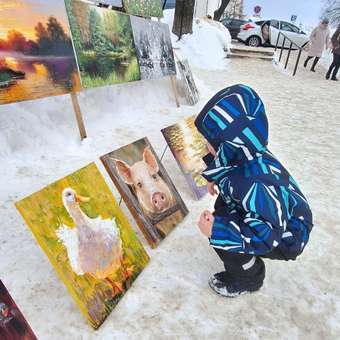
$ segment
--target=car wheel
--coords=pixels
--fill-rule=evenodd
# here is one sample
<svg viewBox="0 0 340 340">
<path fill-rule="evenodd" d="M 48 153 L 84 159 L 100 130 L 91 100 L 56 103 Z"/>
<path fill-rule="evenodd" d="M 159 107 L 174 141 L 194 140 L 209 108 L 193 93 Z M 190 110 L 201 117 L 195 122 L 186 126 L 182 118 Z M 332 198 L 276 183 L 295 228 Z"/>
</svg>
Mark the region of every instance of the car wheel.
<svg viewBox="0 0 340 340">
<path fill-rule="evenodd" d="M 261 41 L 259 37 L 255 36 L 251 36 L 247 41 L 247 45 L 253 47 L 259 47 L 261 45 Z"/>
</svg>

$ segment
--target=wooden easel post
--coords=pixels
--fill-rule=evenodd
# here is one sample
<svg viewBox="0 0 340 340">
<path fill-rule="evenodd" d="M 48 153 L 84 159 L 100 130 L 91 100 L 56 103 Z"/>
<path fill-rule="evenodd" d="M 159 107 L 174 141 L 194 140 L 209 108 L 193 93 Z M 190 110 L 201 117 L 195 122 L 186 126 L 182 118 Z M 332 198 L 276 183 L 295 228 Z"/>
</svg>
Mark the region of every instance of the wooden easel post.
<svg viewBox="0 0 340 340">
<path fill-rule="evenodd" d="M 179 109 L 180 105 L 178 95 L 177 87 L 176 82 L 176 76 L 172 76 L 174 75 L 170 76 L 170 79 L 172 87 L 173 92 L 175 97 L 176 105 Z"/>
<path fill-rule="evenodd" d="M 79 103 L 77 96 L 77 94 L 73 92 L 71 92 L 71 96 L 72 102 L 76 117 L 79 130 L 80 134 L 81 140 L 84 140 L 87 136 L 87 135 L 83 119 Z"/>
</svg>

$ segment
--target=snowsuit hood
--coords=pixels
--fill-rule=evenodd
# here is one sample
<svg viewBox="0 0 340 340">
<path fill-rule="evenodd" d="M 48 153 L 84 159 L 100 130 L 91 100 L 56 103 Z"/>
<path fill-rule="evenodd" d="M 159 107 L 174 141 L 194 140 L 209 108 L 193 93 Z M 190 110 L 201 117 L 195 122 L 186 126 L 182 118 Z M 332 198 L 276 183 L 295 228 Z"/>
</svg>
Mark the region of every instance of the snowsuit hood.
<svg viewBox="0 0 340 340">
<path fill-rule="evenodd" d="M 218 152 L 226 156 L 221 158 L 224 165 L 231 164 L 240 164 L 245 161 L 250 160 L 257 154 L 265 151 L 268 143 L 268 122 L 263 102 L 255 91 L 244 85 L 236 85 L 222 90 L 215 95 L 206 105 L 196 119 L 195 124 L 198 130 L 213 147 Z"/>
<path fill-rule="evenodd" d="M 280 162 L 268 149 L 268 122 L 263 102 L 253 89 L 244 85 L 235 85 L 219 91 L 206 105 L 196 119 L 195 124 L 199 131 L 216 150 L 216 157 L 205 157 L 207 168 L 202 174 L 209 182 L 213 182 L 219 187 L 220 197 L 226 205 L 223 211 L 215 211 L 215 217 L 210 242 L 213 247 L 235 252 L 259 255 L 265 255 L 277 249 L 285 259 L 293 259 L 301 253 L 308 241 L 310 232 L 312 228 L 312 214 L 307 201 L 293 178 Z"/>
</svg>

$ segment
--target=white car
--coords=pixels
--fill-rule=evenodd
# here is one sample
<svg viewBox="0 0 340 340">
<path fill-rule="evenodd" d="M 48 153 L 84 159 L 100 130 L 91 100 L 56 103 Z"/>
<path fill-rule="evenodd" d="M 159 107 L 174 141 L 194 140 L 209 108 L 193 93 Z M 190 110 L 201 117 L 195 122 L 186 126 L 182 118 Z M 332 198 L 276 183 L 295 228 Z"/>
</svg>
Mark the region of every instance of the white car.
<svg viewBox="0 0 340 340">
<path fill-rule="evenodd" d="M 298 27 L 291 23 L 285 21 L 270 19 L 272 20 L 261 20 L 247 23 L 241 26 L 241 30 L 238 36 L 238 40 L 243 42 L 248 45 L 252 47 L 265 46 L 276 46 L 278 37 L 280 31 L 298 46 L 294 45 L 291 47 L 295 49 L 298 47 L 304 48 L 310 39 L 305 32 L 304 32 Z M 282 47 L 284 38 L 285 37 L 281 34 L 279 39 L 278 46 Z M 284 47 L 290 48 L 290 42 L 287 38 Z"/>
</svg>

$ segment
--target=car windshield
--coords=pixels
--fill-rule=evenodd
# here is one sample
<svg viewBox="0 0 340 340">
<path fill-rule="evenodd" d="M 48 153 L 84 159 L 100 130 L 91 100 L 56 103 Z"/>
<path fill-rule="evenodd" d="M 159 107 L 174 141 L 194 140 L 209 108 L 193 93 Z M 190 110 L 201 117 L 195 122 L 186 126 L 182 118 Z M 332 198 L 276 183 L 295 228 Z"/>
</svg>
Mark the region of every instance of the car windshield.
<svg viewBox="0 0 340 340">
<path fill-rule="evenodd" d="M 301 32 L 300 31 L 297 27 L 290 23 L 286 22 L 281 22 L 281 30 L 297 33 Z"/>
</svg>

